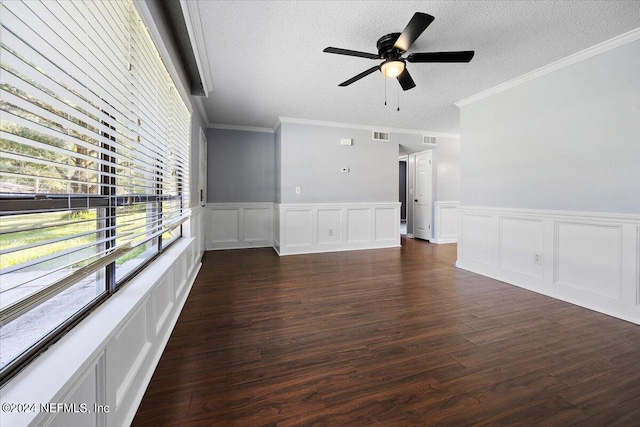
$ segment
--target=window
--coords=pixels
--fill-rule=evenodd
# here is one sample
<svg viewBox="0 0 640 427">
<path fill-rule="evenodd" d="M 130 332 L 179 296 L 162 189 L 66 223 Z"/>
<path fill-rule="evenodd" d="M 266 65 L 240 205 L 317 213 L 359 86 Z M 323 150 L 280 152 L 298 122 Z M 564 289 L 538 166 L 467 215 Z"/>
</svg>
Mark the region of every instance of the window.
<svg viewBox="0 0 640 427">
<path fill-rule="evenodd" d="M 181 235 L 181 225 L 188 216 L 190 116 L 131 0 L 103 2 L 4 1 L 0 3 L 0 322 L 0 377 L 3 381 L 115 291 Z"/>
</svg>

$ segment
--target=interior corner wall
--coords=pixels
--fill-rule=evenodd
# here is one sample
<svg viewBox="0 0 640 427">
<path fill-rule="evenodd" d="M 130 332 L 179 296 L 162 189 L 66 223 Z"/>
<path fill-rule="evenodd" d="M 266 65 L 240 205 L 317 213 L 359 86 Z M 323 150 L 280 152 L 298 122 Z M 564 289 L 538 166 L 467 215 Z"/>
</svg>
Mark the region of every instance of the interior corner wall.
<svg viewBox="0 0 640 427">
<path fill-rule="evenodd" d="M 451 202 L 460 200 L 460 138 L 437 137 L 437 148 L 433 150 L 433 163 L 435 168 L 434 175 L 435 186 L 434 190 L 434 201 L 444 201 Z"/>
<path fill-rule="evenodd" d="M 458 210 L 459 237 L 457 266 L 534 291 L 640 324 L 640 148 L 640 40 L 636 40 L 567 66 L 461 107 L 461 205 Z"/>
<path fill-rule="evenodd" d="M 209 128 L 206 133 L 208 146 L 207 161 L 207 203 L 273 203 L 275 195 L 275 150 L 273 133 Z"/>
<path fill-rule="evenodd" d="M 399 147 L 397 141 L 373 141 L 371 130 L 335 127 L 285 122 L 281 124 L 280 145 L 281 168 L 280 199 L 281 203 L 318 203 L 397 202 L 398 190 L 398 159 Z M 343 137 L 353 139 L 353 146 L 344 146 L 339 143 Z M 341 168 L 349 168 L 349 173 L 342 173 Z M 296 187 L 300 187 L 300 193 L 296 194 Z"/>
<path fill-rule="evenodd" d="M 281 138 L 281 126 L 278 126 L 274 133 L 274 147 L 275 151 L 274 162 L 274 193 L 275 191 L 274 200 L 275 203 L 281 203 Z"/>
<path fill-rule="evenodd" d="M 462 107 L 461 112 L 461 205 L 601 212 L 640 213 L 640 88 L 640 41 L 635 41 Z"/>
</svg>

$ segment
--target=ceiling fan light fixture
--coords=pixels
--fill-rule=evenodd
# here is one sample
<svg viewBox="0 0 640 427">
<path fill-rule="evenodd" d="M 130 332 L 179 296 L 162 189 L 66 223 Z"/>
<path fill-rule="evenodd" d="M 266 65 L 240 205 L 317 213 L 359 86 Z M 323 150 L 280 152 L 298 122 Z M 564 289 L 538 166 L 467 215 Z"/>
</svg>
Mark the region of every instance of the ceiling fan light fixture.
<svg viewBox="0 0 640 427">
<path fill-rule="evenodd" d="M 403 72 L 405 68 L 405 64 L 403 60 L 397 59 L 391 59 L 381 63 L 380 70 L 386 78 L 395 78 L 399 76 Z"/>
</svg>

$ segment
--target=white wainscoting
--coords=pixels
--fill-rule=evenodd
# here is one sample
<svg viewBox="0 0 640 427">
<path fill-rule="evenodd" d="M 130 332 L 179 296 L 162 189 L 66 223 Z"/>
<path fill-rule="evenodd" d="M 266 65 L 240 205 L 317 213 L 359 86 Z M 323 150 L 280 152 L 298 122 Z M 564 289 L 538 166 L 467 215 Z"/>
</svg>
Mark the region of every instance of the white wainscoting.
<svg viewBox="0 0 640 427">
<path fill-rule="evenodd" d="M 274 239 L 274 247 L 280 255 L 320 252 L 396 247 L 400 246 L 400 203 L 358 203 L 336 204 L 275 204 L 277 222 L 275 228 L 278 232 Z"/>
<path fill-rule="evenodd" d="M 438 201 L 434 203 L 434 237 L 430 242 L 440 244 L 449 243 L 453 243 L 457 242 L 458 230 L 458 224 L 457 209 L 459 205 L 459 201 Z"/>
<path fill-rule="evenodd" d="M 208 203 L 205 208 L 206 250 L 231 249 L 238 248 L 273 247 L 273 203 Z"/>
<path fill-rule="evenodd" d="M 457 267 L 465 269 L 540 293 L 640 324 L 640 215 L 474 207 L 458 206 L 458 224 L 459 230 Z"/>
<path fill-rule="evenodd" d="M 1 402 L 36 403 L 37 412 L 1 413 L 2 426 L 96 426 L 101 427 L 130 425 L 177 320 L 201 265 L 197 240 L 189 237 L 183 237 L 145 269 L 15 377 L 5 384 L 0 395 Z M 41 403 L 75 404 L 79 411 L 86 404 L 87 413 L 62 412 L 47 412 L 39 410 Z M 95 404 L 108 410 L 95 412 Z"/>
<path fill-rule="evenodd" d="M 188 226 L 189 237 L 193 237 L 196 241 L 196 243 L 193 247 L 193 256 L 195 260 L 201 260 L 206 248 L 205 224 L 204 220 L 205 210 L 203 206 L 197 206 L 192 208 L 191 209 L 191 215 Z"/>
</svg>

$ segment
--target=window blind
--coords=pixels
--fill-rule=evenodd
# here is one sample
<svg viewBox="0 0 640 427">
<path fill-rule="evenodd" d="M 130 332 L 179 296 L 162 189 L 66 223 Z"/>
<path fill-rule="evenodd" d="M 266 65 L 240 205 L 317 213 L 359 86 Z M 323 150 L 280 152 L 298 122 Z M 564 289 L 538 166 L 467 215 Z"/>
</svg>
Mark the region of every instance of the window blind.
<svg viewBox="0 0 640 427">
<path fill-rule="evenodd" d="M 132 2 L 128 0 L 106 1 L 0 1 L 0 268 L 0 313 L 13 313 L 3 317 L 0 367 L 6 367 L 22 353 L 92 302 L 111 293 L 133 273 L 180 235 L 180 225 L 188 216 L 190 115 Z M 22 329 L 37 314 L 49 325 L 31 335 L 30 342 L 13 338 L 7 351 L 5 336 L 11 336 L 11 329 Z M 55 317 L 46 312 L 47 305 L 61 306 L 69 308 Z"/>
</svg>

